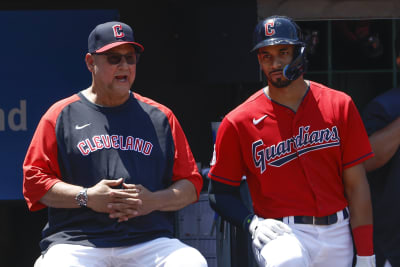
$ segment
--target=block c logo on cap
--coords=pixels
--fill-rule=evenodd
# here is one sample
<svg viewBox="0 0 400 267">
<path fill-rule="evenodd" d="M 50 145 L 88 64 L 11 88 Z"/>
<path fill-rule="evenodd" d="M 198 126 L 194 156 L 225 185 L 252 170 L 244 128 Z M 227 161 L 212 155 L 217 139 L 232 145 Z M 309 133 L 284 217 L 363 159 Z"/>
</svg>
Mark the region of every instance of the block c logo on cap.
<svg viewBox="0 0 400 267">
<path fill-rule="evenodd" d="M 124 37 L 124 33 L 121 25 L 119 24 L 117 24 L 112 27 L 113 29 L 114 35 L 116 38 L 120 38 Z"/>
<path fill-rule="evenodd" d="M 266 23 L 265 26 L 265 35 L 267 36 L 271 36 L 275 34 L 274 25 L 274 21 L 270 21 Z"/>
</svg>

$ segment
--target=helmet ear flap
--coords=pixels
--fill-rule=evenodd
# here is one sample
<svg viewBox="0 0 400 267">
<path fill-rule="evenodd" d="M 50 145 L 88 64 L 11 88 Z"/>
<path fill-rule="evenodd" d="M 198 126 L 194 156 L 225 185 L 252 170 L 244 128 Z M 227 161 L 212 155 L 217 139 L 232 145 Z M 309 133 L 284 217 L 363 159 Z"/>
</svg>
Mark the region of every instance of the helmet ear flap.
<svg viewBox="0 0 400 267">
<path fill-rule="evenodd" d="M 289 80 L 295 80 L 299 77 L 304 73 L 306 72 L 307 67 L 306 50 L 305 46 L 296 46 L 295 50 L 294 57 L 291 63 L 285 66 L 283 70 L 283 75 Z"/>
</svg>

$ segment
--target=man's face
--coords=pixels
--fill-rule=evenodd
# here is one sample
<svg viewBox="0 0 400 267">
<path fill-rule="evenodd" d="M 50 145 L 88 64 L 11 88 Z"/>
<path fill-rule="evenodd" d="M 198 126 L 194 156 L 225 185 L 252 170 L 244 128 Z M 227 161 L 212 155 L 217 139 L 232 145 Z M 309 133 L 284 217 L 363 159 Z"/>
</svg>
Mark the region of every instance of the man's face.
<svg viewBox="0 0 400 267">
<path fill-rule="evenodd" d="M 268 84 L 273 86 L 277 88 L 282 88 L 288 86 L 292 81 L 285 78 L 283 74 L 283 69 L 286 65 L 290 64 L 293 58 L 294 49 L 294 45 L 275 45 L 263 47 L 258 50 L 258 60 L 261 67 L 268 80 Z"/>
<path fill-rule="evenodd" d="M 134 47 L 129 44 L 123 44 L 100 54 L 92 54 L 94 67 L 92 71 L 94 76 L 94 82 L 96 86 L 109 90 L 122 93 L 129 91 L 135 79 L 136 71 L 136 55 Z"/>
</svg>

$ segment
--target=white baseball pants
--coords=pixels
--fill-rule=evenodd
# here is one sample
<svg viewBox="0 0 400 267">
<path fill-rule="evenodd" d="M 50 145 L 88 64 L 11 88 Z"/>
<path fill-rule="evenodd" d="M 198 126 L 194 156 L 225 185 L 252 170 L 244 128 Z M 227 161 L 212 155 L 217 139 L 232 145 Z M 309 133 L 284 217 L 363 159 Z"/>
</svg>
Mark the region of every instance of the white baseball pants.
<svg viewBox="0 0 400 267">
<path fill-rule="evenodd" d="M 40 266 L 43 267 L 135 267 L 185 267 L 191 266 L 196 267 L 207 267 L 207 261 L 198 250 L 183 243 L 177 239 L 163 238 L 158 239 L 128 247 L 102 248 L 97 248 L 85 246 L 69 244 L 58 244 L 53 246 L 46 252 L 42 258 Z"/>
<path fill-rule="evenodd" d="M 344 219 L 342 213 L 338 217 L 338 222 L 334 224 L 328 225 L 294 224 L 293 217 L 287 217 L 283 218 L 283 222 L 289 225 L 292 229 L 292 233 L 283 235 L 265 245 L 261 251 L 260 256 L 255 258 L 260 266 L 264 267 L 351 267 L 354 254 L 352 241 L 349 224 L 349 219 Z"/>
</svg>

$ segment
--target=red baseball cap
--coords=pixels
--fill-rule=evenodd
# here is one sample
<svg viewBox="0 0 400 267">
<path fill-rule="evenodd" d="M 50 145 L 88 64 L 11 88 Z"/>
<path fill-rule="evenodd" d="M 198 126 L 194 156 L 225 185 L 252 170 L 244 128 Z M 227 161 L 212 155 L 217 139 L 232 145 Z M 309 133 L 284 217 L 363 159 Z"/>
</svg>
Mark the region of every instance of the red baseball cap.
<svg viewBox="0 0 400 267">
<path fill-rule="evenodd" d="M 90 34 L 88 38 L 88 49 L 89 53 L 101 53 L 106 51 L 117 46 L 124 44 L 129 44 L 133 45 L 138 53 L 142 53 L 144 51 L 144 47 L 140 43 L 135 42 L 132 28 L 128 25 L 121 22 L 113 21 L 97 25 Z"/>
</svg>

